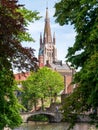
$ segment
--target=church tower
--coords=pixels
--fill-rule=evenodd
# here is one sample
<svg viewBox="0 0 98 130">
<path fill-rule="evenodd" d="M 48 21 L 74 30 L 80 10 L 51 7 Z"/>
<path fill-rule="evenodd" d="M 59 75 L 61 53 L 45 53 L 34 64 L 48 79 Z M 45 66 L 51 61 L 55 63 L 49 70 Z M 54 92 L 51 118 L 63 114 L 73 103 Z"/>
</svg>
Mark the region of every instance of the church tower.
<svg viewBox="0 0 98 130">
<path fill-rule="evenodd" d="M 55 40 L 56 42 L 55 37 L 55 33 L 53 34 L 53 38 L 51 32 L 50 21 L 48 13 L 48 8 L 46 8 L 46 14 L 45 21 L 44 32 L 43 37 L 42 39 L 42 34 L 40 34 L 40 41 L 39 56 L 39 67 L 41 67 L 46 66 L 44 65 L 48 62 L 50 64 L 51 64 L 55 61 L 57 60 L 57 50 L 55 46 Z"/>
</svg>

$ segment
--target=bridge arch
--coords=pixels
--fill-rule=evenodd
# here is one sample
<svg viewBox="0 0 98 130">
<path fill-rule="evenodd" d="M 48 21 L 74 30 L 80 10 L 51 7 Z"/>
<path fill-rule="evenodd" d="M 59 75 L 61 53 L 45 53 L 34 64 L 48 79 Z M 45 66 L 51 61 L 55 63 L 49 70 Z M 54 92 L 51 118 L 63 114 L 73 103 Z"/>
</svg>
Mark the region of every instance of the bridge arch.
<svg viewBox="0 0 98 130">
<path fill-rule="evenodd" d="M 28 122 L 30 117 L 36 116 L 39 115 L 43 115 L 47 118 L 50 123 L 51 121 L 52 120 L 56 117 L 52 114 L 46 113 L 36 113 L 38 114 L 34 114 L 30 116 L 27 118 L 27 122 Z"/>
<path fill-rule="evenodd" d="M 32 116 L 39 115 L 46 115 L 48 118 L 50 123 L 51 122 L 55 122 L 56 118 L 55 120 L 56 116 L 56 114 L 54 113 L 43 111 L 39 111 L 37 112 L 32 112 L 22 113 L 21 116 L 23 120 L 23 122 L 28 122 L 28 118 Z"/>
</svg>

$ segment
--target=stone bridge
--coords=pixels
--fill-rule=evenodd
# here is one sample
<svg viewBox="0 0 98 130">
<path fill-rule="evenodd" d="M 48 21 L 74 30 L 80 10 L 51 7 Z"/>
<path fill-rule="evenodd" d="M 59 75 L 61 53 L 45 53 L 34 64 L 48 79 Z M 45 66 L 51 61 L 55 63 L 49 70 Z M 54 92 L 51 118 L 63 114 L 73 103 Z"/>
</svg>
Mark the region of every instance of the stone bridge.
<svg viewBox="0 0 98 130">
<path fill-rule="evenodd" d="M 21 113 L 21 116 L 23 120 L 23 122 L 27 122 L 29 117 L 36 115 L 46 115 L 48 118 L 50 123 L 51 122 L 61 122 L 62 118 L 62 116 L 61 112 L 55 112 L 45 111 L 39 110 L 41 111 L 29 112 Z"/>
</svg>

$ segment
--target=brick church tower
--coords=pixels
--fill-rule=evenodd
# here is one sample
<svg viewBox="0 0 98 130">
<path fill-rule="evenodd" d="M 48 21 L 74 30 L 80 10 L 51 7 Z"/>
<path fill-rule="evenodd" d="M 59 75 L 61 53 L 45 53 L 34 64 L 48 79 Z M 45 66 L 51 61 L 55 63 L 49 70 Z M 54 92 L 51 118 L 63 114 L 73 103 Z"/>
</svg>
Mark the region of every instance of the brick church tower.
<svg viewBox="0 0 98 130">
<path fill-rule="evenodd" d="M 66 63 L 64 63 L 63 65 L 62 60 L 58 60 L 57 58 L 57 54 L 56 43 L 55 33 L 54 32 L 53 37 L 51 33 L 50 21 L 48 13 L 48 8 L 46 8 L 46 12 L 45 23 L 43 37 L 41 33 L 40 35 L 40 45 L 38 57 L 39 63 L 39 68 L 41 68 L 45 66 L 50 67 L 51 69 L 56 71 L 61 74 L 64 78 L 64 90 L 62 94 L 68 94 L 72 92 L 74 91 L 72 90 L 76 87 L 71 84 L 73 75 L 76 72 Z"/>
<path fill-rule="evenodd" d="M 45 23 L 43 37 L 41 33 L 40 35 L 40 45 L 38 57 L 39 62 L 39 66 L 40 68 L 45 66 L 49 67 L 53 70 L 56 71 L 61 74 L 64 78 L 64 90 L 62 92 L 62 101 L 65 98 L 66 94 L 69 94 L 73 92 L 73 90 L 76 86 L 77 85 L 72 85 L 71 83 L 73 79 L 73 75 L 75 72 L 75 70 L 70 67 L 67 63 L 62 63 L 62 60 L 58 60 L 57 58 L 57 54 L 56 43 L 55 32 L 52 37 L 51 33 L 50 20 L 48 14 L 48 8 L 46 8 L 46 12 Z M 18 81 L 26 80 L 26 78 L 31 74 L 27 72 L 26 71 L 25 75 L 21 73 L 22 74 L 17 74 L 15 75 L 15 79 Z"/>
<path fill-rule="evenodd" d="M 40 41 L 39 56 L 38 55 L 39 63 L 39 67 L 41 67 L 46 66 L 44 65 L 48 63 L 47 62 L 50 64 L 57 60 L 57 50 L 55 46 L 55 33 L 53 34 L 53 38 L 51 34 L 50 20 L 48 14 L 48 8 L 46 8 L 46 15 L 45 20 L 44 33 L 42 38 L 42 34 L 40 34 Z"/>
</svg>

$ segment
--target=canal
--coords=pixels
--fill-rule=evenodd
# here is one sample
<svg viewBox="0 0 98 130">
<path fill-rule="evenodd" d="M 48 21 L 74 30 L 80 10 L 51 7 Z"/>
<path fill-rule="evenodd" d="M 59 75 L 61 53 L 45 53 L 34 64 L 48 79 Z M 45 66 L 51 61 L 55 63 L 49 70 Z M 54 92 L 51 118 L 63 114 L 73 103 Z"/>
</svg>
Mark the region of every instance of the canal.
<svg viewBox="0 0 98 130">
<path fill-rule="evenodd" d="M 30 123 L 26 123 L 22 125 L 18 128 L 14 129 L 15 130 L 67 130 L 67 129 L 69 125 L 68 123 L 49 123 L 45 122 L 47 123 L 39 122 L 28 122 Z M 93 126 L 89 125 L 91 124 L 83 123 L 77 123 L 74 127 L 74 128 L 70 130 L 98 130 L 98 129 L 97 129 Z"/>
</svg>

